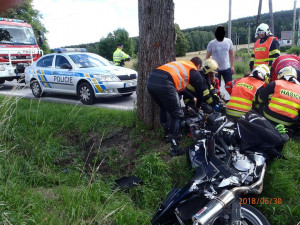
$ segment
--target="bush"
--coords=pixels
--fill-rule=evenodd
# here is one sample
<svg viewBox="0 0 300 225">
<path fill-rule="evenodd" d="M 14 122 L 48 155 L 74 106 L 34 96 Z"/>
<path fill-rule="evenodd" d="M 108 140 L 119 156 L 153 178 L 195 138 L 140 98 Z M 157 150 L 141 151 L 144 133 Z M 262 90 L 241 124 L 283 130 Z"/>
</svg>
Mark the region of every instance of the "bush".
<svg viewBox="0 0 300 225">
<path fill-rule="evenodd" d="M 280 52 L 286 52 L 292 48 L 292 46 L 280 46 Z"/>
<path fill-rule="evenodd" d="M 294 54 L 298 56 L 300 55 L 300 47 L 296 46 L 294 46 L 288 50 L 287 51 L 288 54 Z"/>
<path fill-rule="evenodd" d="M 235 65 L 234 66 L 236 74 L 240 74 L 244 75 L 245 73 L 249 72 L 249 66 L 247 62 L 246 64 L 243 60 L 239 61 L 237 61 L 239 60 L 235 61 Z"/>
</svg>

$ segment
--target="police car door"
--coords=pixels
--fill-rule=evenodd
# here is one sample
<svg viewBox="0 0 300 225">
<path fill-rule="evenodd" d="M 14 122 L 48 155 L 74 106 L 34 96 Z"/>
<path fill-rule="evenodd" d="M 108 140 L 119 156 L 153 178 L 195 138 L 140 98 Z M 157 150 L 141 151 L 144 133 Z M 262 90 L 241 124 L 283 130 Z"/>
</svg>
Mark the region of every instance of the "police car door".
<svg viewBox="0 0 300 225">
<path fill-rule="evenodd" d="M 63 92 L 76 93 L 76 89 L 74 85 L 74 79 L 73 75 L 74 75 L 73 69 L 71 64 L 65 56 L 60 55 L 56 55 L 55 62 L 55 68 L 53 74 L 53 86 Z"/>
<path fill-rule="evenodd" d="M 52 67 L 54 56 L 55 55 L 50 55 L 48 56 L 43 57 L 37 62 L 36 66 L 36 70 L 34 71 L 34 75 L 36 79 L 40 82 L 42 88 L 45 89 L 51 89 L 52 87 L 51 81 L 52 77 L 52 72 L 53 74 Z"/>
</svg>

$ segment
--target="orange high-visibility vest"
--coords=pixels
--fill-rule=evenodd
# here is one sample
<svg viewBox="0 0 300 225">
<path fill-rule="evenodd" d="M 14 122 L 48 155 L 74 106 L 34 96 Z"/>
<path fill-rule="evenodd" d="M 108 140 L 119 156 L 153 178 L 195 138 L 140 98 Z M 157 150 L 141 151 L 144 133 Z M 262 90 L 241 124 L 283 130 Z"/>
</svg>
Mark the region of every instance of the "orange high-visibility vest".
<svg viewBox="0 0 300 225">
<path fill-rule="evenodd" d="M 268 66 L 268 62 L 270 61 L 269 54 L 269 50 L 272 42 L 275 37 L 271 36 L 264 42 L 265 43 L 260 44 L 260 39 L 257 40 L 254 46 L 254 53 L 255 57 L 254 62 L 254 68 L 255 68 L 259 65 L 264 64 Z"/>
<path fill-rule="evenodd" d="M 176 88 L 178 92 L 182 91 L 186 88 L 189 83 L 190 74 L 190 70 L 193 69 L 197 70 L 197 68 L 193 62 L 187 61 L 174 61 L 161 66 L 157 68 L 157 69 L 165 71 L 169 73 L 172 77 Z"/>
<path fill-rule="evenodd" d="M 265 85 L 265 82 L 254 78 L 252 77 L 247 77 L 241 79 L 237 81 L 232 90 L 232 93 L 229 101 L 226 105 L 226 113 L 229 115 L 237 117 L 241 117 L 247 113 L 252 107 L 253 102 L 257 91 L 261 86 Z"/>
<path fill-rule="evenodd" d="M 268 105 L 269 109 L 274 112 L 276 113 L 293 119 L 297 117 L 299 113 L 298 112 L 300 108 L 300 85 L 284 80 L 276 80 L 275 82 L 275 86 L 274 93 Z"/>
</svg>

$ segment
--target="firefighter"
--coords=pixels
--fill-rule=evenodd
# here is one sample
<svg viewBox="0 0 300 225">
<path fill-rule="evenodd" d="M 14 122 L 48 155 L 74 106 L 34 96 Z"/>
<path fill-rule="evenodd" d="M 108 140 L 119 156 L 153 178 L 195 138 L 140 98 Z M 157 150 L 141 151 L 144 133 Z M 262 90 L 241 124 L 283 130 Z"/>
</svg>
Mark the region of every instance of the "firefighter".
<svg viewBox="0 0 300 225">
<path fill-rule="evenodd" d="M 232 90 L 232 93 L 228 103 L 226 105 L 226 114 L 230 117 L 236 119 L 245 115 L 251 109 L 258 110 L 258 96 L 260 92 L 263 88 L 268 82 L 268 78 L 270 71 L 267 66 L 263 64 L 255 68 L 249 76 L 241 79 L 237 81 Z"/>
<path fill-rule="evenodd" d="M 280 55 L 279 47 L 278 38 L 273 36 L 272 32 L 271 34 L 268 24 L 263 23 L 258 26 L 256 30 L 255 37 L 258 38 L 254 46 L 254 53 L 252 54 L 249 66 L 251 71 L 259 65 L 265 64 L 266 65 L 271 69 L 272 64 L 275 59 Z"/>
<path fill-rule="evenodd" d="M 297 80 L 297 72 L 292 66 L 288 66 L 281 69 L 278 73 L 277 80 L 268 84 L 264 90 L 260 93 L 259 98 L 259 102 L 265 103 L 263 106 L 263 114 L 272 124 L 276 125 L 281 124 L 285 126 L 290 126 L 294 125 L 297 120 L 299 116 L 300 102 L 300 86 Z"/>
<path fill-rule="evenodd" d="M 131 58 L 130 56 L 123 51 L 122 52 L 123 46 L 120 42 L 118 45 L 117 43 L 117 48 L 113 54 L 113 61 L 116 66 L 124 66 L 124 61 L 130 60 Z"/>
<path fill-rule="evenodd" d="M 216 72 L 218 68 L 218 66 L 217 62 L 213 59 L 208 59 L 203 62 L 203 66 L 201 71 L 200 72 L 201 75 L 203 80 L 203 90 L 202 107 L 203 107 L 205 103 L 206 109 L 208 113 L 212 112 L 214 107 L 219 103 L 219 98 L 211 82 L 210 78 L 212 75 L 213 77 Z M 195 87 L 193 85 L 189 84 L 186 89 L 183 93 L 183 98 L 185 105 L 187 105 L 193 107 L 194 105 L 192 99 L 193 101 L 195 91 Z"/>
<path fill-rule="evenodd" d="M 195 57 L 188 61 L 174 61 L 161 66 L 152 71 L 147 81 L 147 88 L 150 95 L 160 108 L 160 122 L 164 129 L 166 140 L 171 140 L 171 149 L 170 156 L 176 156 L 185 153 L 183 149 L 179 148 L 180 130 L 181 119 L 183 116 L 183 112 L 180 103 L 179 95 L 178 93 L 182 91 L 191 83 L 195 88 L 195 103 L 198 107 L 201 102 L 203 90 L 202 89 L 202 78 L 199 73 L 202 61 L 199 57 Z M 168 113 L 172 119 L 168 122 Z"/>
<path fill-rule="evenodd" d="M 233 86 L 241 79 L 243 78 L 237 78 L 239 79 L 235 79 L 226 83 L 225 86 L 225 90 L 229 93 L 227 94 L 231 95 Z M 251 73 L 248 73 L 244 74 L 244 77 L 248 77 L 250 74 Z"/>
<path fill-rule="evenodd" d="M 272 72 L 271 81 L 275 81 L 277 78 L 278 71 L 283 68 L 287 66 L 292 66 L 296 69 L 297 73 L 297 80 L 300 81 L 300 57 L 296 55 L 288 54 L 286 55 L 282 55 L 280 56 L 273 62 L 272 67 Z"/>
</svg>

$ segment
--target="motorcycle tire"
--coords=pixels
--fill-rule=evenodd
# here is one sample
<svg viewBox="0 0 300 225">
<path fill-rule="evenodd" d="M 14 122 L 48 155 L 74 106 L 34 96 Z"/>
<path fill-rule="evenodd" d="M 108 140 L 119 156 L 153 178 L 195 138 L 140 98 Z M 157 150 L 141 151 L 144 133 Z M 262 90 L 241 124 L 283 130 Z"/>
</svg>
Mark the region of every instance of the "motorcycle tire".
<svg viewBox="0 0 300 225">
<path fill-rule="evenodd" d="M 242 225 L 271 225 L 270 223 L 264 215 L 258 210 L 254 207 L 246 204 L 241 206 L 241 215 L 243 218 L 241 222 Z M 224 225 L 224 221 L 219 221 L 218 219 L 220 218 L 216 218 L 211 222 L 207 224 L 210 225 Z"/>
</svg>

